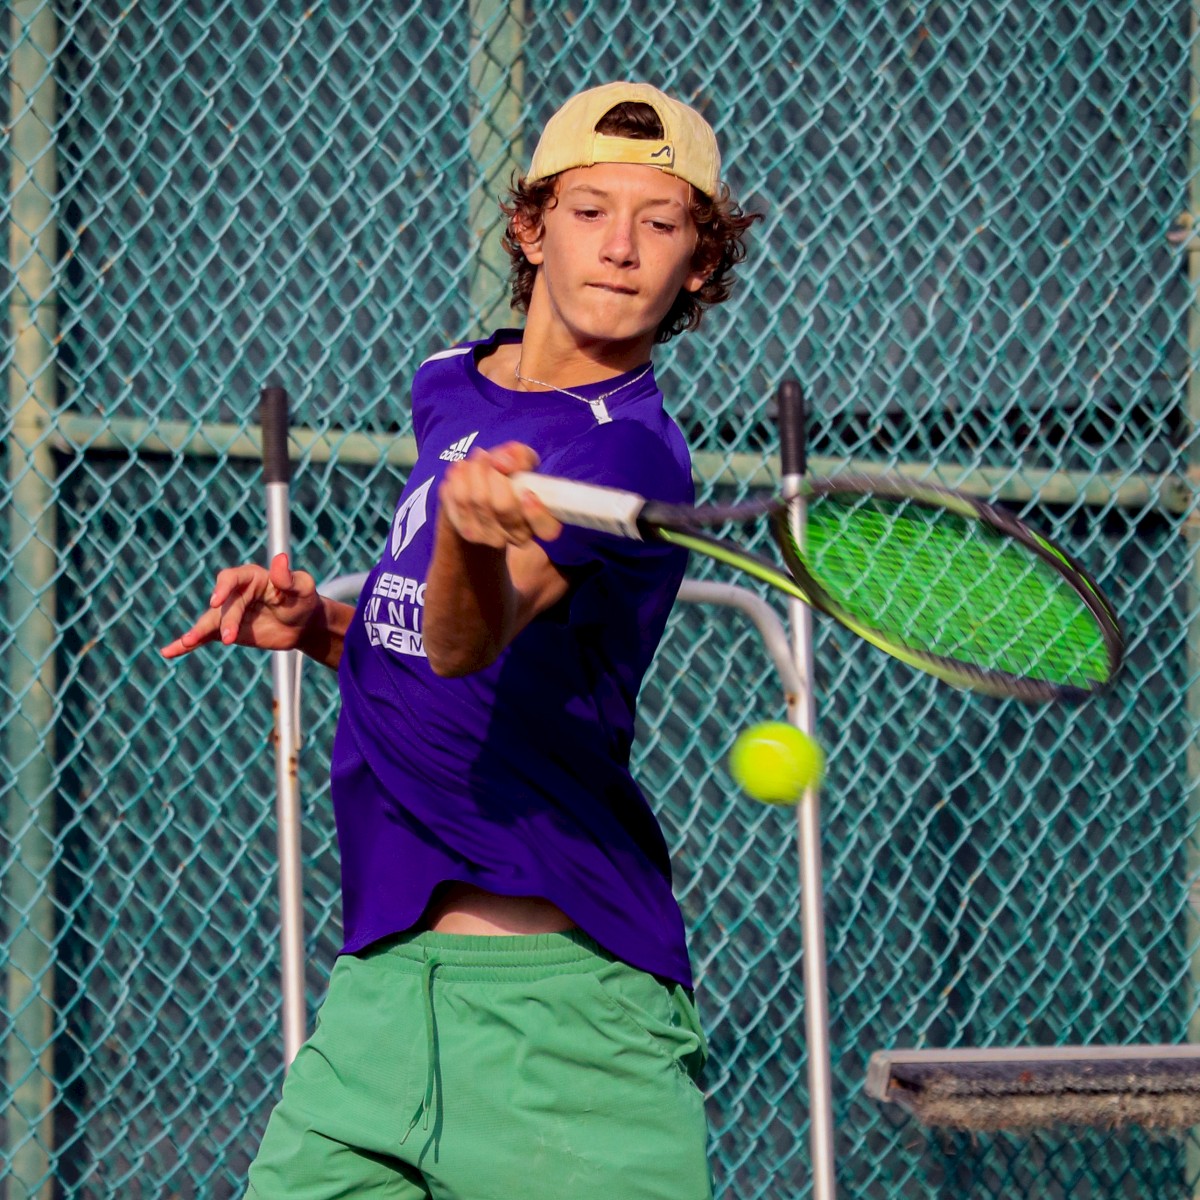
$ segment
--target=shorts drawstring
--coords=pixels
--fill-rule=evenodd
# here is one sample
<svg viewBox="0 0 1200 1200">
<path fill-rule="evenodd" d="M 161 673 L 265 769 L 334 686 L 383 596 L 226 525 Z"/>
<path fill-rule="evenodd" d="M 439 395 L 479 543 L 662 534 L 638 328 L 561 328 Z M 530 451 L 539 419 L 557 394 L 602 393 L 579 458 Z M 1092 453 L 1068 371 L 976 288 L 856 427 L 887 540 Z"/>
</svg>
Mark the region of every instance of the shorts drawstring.
<svg viewBox="0 0 1200 1200">
<path fill-rule="evenodd" d="M 433 1105 L 437 1079 L 436 1036 L 433 1002 L 433 973 L 441 963 L 436 953 L 426 952 L 422 966 L 421 979 L 426 1034 L 427 1066 L 426 1088 L 422 1104 L 413 1116 L 407 1129 L 401 1140 L 401 1145 L 405 1142 L 420 1118 L 424 1132 L 429 1129 L 429 1115 Z"/>
</svg>

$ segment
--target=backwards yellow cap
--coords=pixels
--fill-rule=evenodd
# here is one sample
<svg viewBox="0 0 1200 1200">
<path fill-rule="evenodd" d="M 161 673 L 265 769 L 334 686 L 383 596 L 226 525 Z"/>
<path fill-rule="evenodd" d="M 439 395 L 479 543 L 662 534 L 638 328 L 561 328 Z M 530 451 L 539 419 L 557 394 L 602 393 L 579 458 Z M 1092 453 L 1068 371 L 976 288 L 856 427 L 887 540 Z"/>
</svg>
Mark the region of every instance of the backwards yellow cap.
<svg viewBox="0 0 1200 1200">
<path fill-rule="evenodd" d="M 532 158 L 525 182 L 532 183 L 570 169 L 604 163 L 631 163 L 656 167 L 687 182 L 709 197 L 716 195 L 720 169 L 720 156 L 713 128 L 696 111 L 645 83 L 615 82 L 581 92 L 567 101 L 547 122 Z M 596 126 L 612 108 L 627 101 L 646 104 L 656 112 L 665 134 L 659 139 L 636 139 L 596 133 Z"/>
</svg>

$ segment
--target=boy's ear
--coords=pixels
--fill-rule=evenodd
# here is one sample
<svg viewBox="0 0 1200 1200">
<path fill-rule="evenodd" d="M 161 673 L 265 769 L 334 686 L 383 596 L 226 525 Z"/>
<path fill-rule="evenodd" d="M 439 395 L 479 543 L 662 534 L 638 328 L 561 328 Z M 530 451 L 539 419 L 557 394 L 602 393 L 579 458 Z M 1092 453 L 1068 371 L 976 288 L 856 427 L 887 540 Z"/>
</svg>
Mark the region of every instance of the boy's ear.
<svg viewBox="0 0 1200 1200">
<path fill-rule="evenodd" d="M 704 253 L 699 246 L 692 259 L 689 272 L 682 283 L 683 290 L 692 293 L 698 292 L 704 285 L 720 268 L 720 249 L 709 246 Z"/>
<path fill-rule="evenodd" d="M 685 276 L 682 286 L 685 291 L 692 293 L 699 291 L 717 269 L 718 263 L 711 261 L 711 255 L 703 259 L 698 255 L 691 261 L 689 273 Z"/>
<path fill-rule="evenodd" d="M 518 242 L 528 262 L 534 265 L 539 265 L 543 262 L 542 243 L 542 237 L 543 231 L 540 223 L 535 227 L 525 223 L 515 225 L 514 232 Z"/>
</svg>

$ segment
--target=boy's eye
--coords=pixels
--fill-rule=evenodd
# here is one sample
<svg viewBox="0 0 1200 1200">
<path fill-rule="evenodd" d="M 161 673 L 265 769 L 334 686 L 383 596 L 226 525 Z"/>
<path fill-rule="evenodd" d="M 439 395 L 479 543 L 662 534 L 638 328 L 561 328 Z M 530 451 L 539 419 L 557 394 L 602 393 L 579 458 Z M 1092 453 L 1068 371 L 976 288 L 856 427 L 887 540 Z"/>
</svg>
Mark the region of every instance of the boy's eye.
<svg viewBox="0 0 1200 1200">
<path fill-rule="evenodd" d="M 575 214 L 586 219 L 594 218 L 599 216 L 599 210 L 594 208 L 579 208 L 575 210 Z"/>
<path fill-rule="evenodd" d="M 665 233 L 674 231 L 675 225 L 670 222 L 658 221 L 651 221 L 650 224 L 655 231 Z"/>
</svg>

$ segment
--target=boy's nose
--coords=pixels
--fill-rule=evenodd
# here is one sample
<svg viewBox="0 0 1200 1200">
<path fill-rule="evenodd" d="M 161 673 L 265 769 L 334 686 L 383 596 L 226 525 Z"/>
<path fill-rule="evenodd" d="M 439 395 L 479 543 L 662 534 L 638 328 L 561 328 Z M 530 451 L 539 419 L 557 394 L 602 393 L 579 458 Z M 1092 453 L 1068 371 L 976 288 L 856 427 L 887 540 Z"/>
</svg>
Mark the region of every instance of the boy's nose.
<svg viewBox="0 0 1200 1200">
<path fill-rule="evenodd" d="M 605 261 L 624 267 L 635 265 L 637 261 L 636 241 L 629 225 L 623 222 L 614 222 L 602 247 L 602 256 Z"/>
</svg>

